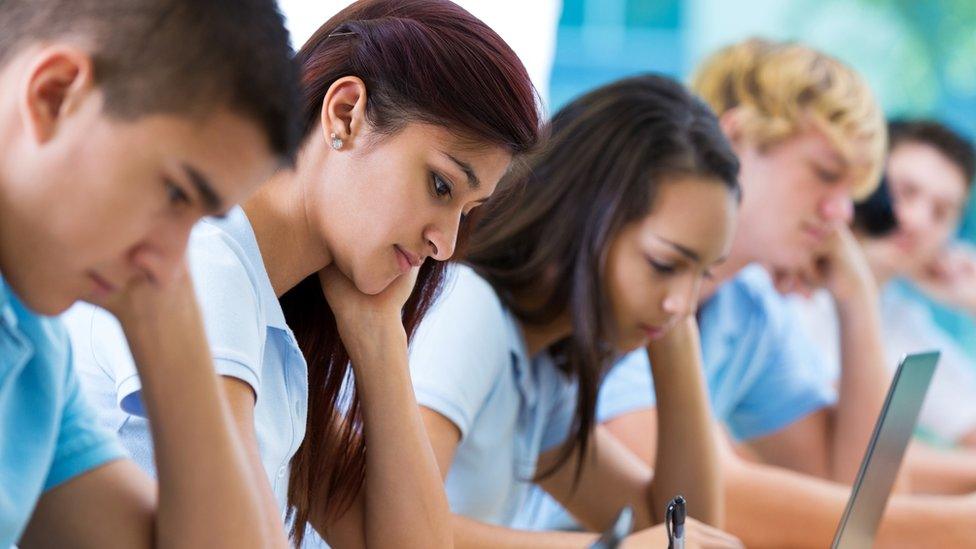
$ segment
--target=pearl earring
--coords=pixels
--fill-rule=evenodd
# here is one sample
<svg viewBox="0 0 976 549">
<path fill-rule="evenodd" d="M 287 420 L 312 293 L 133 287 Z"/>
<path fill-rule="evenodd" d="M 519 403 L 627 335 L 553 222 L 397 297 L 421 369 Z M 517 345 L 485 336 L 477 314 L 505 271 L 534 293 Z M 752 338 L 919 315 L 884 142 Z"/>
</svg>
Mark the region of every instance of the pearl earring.
<svg viewBox="0 0 976 549">
<path fill-rule="evenodd" d="M 333 133 L 331 135 L 331 146 L 334 150 L 338 150 L 342 148 L 343 144 L 343 140 Z"/>
</svg>

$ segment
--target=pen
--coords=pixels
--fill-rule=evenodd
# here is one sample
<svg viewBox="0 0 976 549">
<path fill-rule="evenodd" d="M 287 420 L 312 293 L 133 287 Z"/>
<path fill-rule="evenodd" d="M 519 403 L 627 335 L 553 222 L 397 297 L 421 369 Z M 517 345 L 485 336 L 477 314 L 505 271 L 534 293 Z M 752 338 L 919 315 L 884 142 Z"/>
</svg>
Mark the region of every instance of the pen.
<svg viewBox="0 0 976 549">
<path fill-rule="evenodd" d="M 666 518 L 667 528 L 669 535 L 669 549 L 684 549 L 685 543 L 684 527 L 686 515 L 686 502 L 683 496 L 679 495 L 672 499 L 667 508 L 666 513 Z"/>
</svg>

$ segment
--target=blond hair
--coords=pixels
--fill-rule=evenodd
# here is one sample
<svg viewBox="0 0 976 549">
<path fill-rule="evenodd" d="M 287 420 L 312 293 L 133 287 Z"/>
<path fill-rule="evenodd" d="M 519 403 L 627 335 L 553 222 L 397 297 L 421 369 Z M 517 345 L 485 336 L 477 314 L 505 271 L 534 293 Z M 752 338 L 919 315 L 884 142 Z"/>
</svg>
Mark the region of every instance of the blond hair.
<svg viewBox="0 0 976 549">
<path fill-rule="evenodd" d="M 691 87 L 720 115 L 733 108 L 740 110 L 743 135 L 761 148 L 773 145 L 797 134 L 812 125 L 823 132 L 842 156 L 850 163 L 861 168 L 864 174 L 854 188 L 855 199 L 865 197 L 876 188 L 883 167 L 887 137 L 883 112 L 866 82 L 851 68 L 837 59 L 801 44 L 752 38 L 719 50 L 702 63 L 693 78 Z"/>
</svg>

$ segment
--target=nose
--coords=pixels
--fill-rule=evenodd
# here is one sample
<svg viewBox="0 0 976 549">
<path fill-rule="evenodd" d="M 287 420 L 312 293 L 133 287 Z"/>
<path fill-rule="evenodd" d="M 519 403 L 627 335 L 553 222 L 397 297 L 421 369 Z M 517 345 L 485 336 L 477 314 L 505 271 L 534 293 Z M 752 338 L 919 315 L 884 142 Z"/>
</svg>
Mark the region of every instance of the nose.
<svg viewBox="0 0 976 549">
<path fill-rule="evenodd" d="M 853 201 L 846 189 L 839 189 L 838 191 L 831 194 L 822 201 L 820 211 L 821 217 L 828 222 L 836 222 L 849 223 L 853 218 L 853 212 L 854 210 Z"/>
<path fill-rule="evenodd" d="M 911 233 L 917 232 L 921 230 L 925 227 L 928 216 L 926 209 L 919 201 L 901 201 L 896 206 L 896 213 L 899 226 L 903 231 Z"/>
<path fill-rule="evenodd" d="M 424 234 L 424 237 L 431 251 L 430 256 L 436 260 L 441 261 L 445 261 L 452 257 L 455 251 L 460 221 L 460 217 L 455 217 L 447 221 L 440 226 L 434 224 L 428 227 Z"/>
<path fill-rule="evenodd" d="M 697 299 L 700 289 L 702 280 L 702 276 L 697 274 L 689 274 L 672 284 L 668 289 L 663 305 L 664 311 L 675 317 L 682 318 L 693 313 L 696 307 Z"/>
</svg>

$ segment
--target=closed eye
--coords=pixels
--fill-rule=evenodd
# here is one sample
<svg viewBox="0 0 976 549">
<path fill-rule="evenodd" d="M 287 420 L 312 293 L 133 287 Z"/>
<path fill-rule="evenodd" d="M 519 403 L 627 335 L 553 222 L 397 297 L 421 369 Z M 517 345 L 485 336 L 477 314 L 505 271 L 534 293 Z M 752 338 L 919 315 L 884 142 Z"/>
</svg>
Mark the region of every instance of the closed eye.
<svg viewBox="0 0 976 549">
<path fill-rule="evenodd" d="M 648 258 L 648 262 L 654 270 L 662 274 L 672 274 L 676 271 L 676 267 L 672 265 L 666 264 L 650 258 Z"/>
<path fill-rule="evenodd" d="M 825 183 L 832 184 L 837 182 L 841 179 L 842 175 L 840 172 L 826 169 L 820 166 L 814 165 L 813 168 L 817 176 Z"/>
<path fill-rule="evenodd" d="M 190 204 L 191 200 L 187 192 L 181 187 L 169 178 L 164 178 L 164 184 L 167 195 L 167 199 L 170 205 L 176 207 L 186 206 Z"/>
</svg>

